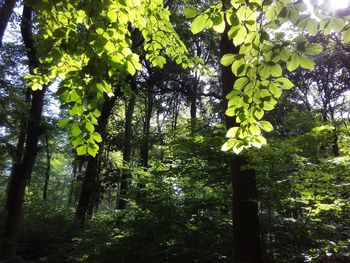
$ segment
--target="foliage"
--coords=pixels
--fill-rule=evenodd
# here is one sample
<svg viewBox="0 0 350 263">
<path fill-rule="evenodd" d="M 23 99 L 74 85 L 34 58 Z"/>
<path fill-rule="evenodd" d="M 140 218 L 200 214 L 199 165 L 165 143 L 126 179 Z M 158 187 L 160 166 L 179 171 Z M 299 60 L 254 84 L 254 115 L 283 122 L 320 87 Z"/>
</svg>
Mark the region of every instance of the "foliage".
<svg viewBox="0 0 350 263">
<path fill-rule="evenodd" d="M 342 18 L 335 18 L 328 15 L 320 8 L 316 11 L 319 21 L 310 14 L 306 13 L 308 9 L 305 3 L 298 1 L 231 1 L 229 5 L 222 1 L 219 1 L 201 13 L 193 7 L 186 8 L 185 13 L 190 17 L 195 17 L 191 29 L 194 34 L 208 28 L 212 28 L 219 33 L 223 33 L 227 22 L 230 30 L 225 32 L 239 50 L 238 54 L 225 54 L 221 59 L 221 64 L 225 66 L 231 66 L 232 72 L 237 77 L 232 92 L 227 95 L 228 103 L 227 115 L 235 118 L 240 127 L 231 127 L 226 136 L 230 139 L 223 145 L 222 150 L 226 151 L 231 149 L 238 154 L 243 150 L 252 146 L 259 148 L 266 143 L 266 139 L 261 135 L 263 130 L 267 132 L 272 131 L 272 126 L 262 119 L 266 111 L 273 110 L 284 89 L 290 89 L 295 85 L 283 75 L 283 67 L 292 72 L 299 67 L 311 70 L 315 68 L 315 63 L 309 57 L 318 54 L 322 51 L 322 45 L 314 43 L 309 43 L 305 37 L 300 35 L 290 40 L 292 33 L 286 34 L 277 31 L 289 22 L 300 31 L 307 31 L 312 35 L 316 35 L 319 30 L 323 30 L 327 34 L 334 30 L 346 32 L 350 31 L 350 25 L 347 24 L 347 20 Z M 347 37 L 347 32 L 342 35 Z"/>
</svg>

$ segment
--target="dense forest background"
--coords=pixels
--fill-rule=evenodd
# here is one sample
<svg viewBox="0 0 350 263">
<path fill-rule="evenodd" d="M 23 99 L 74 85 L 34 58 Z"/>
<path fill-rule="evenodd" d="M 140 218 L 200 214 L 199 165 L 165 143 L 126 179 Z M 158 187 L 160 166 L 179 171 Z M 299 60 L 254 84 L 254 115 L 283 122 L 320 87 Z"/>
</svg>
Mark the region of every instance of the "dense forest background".
<svg viewBox="0 0 350 263">
<path fill-rule="evenodd" d="M 133 76 L 120 70 L 112 88 L 113 96 L 106 96 L 103 91 L 97 96 L 86 87 L 86 101 L 95 103 L 98 113 L 92 110 L 80 114 L 76 101 L 82 96 L 79 91 L 67 93 L 66 84 L 79 78 L 57 79 L 40 90 L 33 91 L 25 75 L 36 73 L 44 47 L 36 47 L 36 34 L 41 33 L 35 22 L 37 15 L 29 5 L 14 1 L 1 1 L 1 26 L 10 8 L 9 20 L 0 51 L 0 215 L 1 248 L 0 260 L 11 259 L 3 262 L 49 262 L 192 263 L 244 262 L 248 263 L 271 262 L 350 262 L 350 47 L 344 43 L 340 33 L 334 31 L 311 34 L 299 30 L 296 35 L 324 49 L 321 53 L 309 56 L 315 61 L 315 70 L 301 68 L 291 71 L 283 69 L 283 74 L 293 82 L 295 87 L 274 95 L 280 98 L 274 110 L 266 112 L 264 119 L 272 123 L 273 131 L 265 134 L 267 145 L 242 151 L 239 156 L 230 151 L 221 151 L 227 129 L 232 123 L 225 113 L 227 106 L 225 83 L 230 82 L 220 61 L 225 47 L 225 37 L 212 30 L 206 30 L 195 35 L 190 32 L 191 20 L 184 16 L 183 9 L 191 4 L 201 9 L 212 4 L 199 1 L 168 1 L 164 2 L 177 33 L 188 49 L 190 57 L 196 57 L 205 64 L 209 74 L 192 67 L 183 67 L 170 58 L 164 58 L 164 67 L 157 67 L 149 61 L 143 47 L 143 38 L 137 30 L 129 25 L 133 51 L 139 55 L 142 68 Z M 81 70 L 99 79 L 108 78 L 109 66 L 96 59 Z M 84 133 L 83 128 L 90 132 L 91 148 L 81 147 L 80 134 Z M 83 40 L 77 40 L 72 45 L 65 43 L 63 49 L 71 50 Z M 34 102 L 42 100 L 42 105 L 33 110 Z M 56 38 L 66 33 L 55 30 Z M 22 204 L 20 192 L 15 189 L 23 189 Z"/>
</svg>

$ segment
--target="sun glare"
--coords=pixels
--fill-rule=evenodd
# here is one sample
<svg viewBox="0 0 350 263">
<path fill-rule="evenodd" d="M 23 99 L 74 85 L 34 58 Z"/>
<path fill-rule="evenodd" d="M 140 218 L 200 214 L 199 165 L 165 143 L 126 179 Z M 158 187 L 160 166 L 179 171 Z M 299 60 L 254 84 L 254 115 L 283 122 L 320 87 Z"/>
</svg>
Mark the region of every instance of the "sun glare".
<svg viewBox="0 0 350 263">
<path fill-rule="evenodd" d="M 323 0 L 322 2 L 322 0 L 318 2 L 322 3 L 326 3 L 326 5 L 331 7 L 332 9 L 337 10 L 346 8 L 350 6 L 350 0 Z"/>
</svg>

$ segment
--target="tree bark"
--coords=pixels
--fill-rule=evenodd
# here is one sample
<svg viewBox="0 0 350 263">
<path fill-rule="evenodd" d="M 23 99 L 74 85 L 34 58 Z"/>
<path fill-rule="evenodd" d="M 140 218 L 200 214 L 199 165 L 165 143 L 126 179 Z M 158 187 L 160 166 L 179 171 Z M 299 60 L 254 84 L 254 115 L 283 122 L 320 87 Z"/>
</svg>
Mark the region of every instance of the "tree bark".
<svg viewBox="0 0 350 263">
<path fill-rule="evenodd" d="M 49 183 L 50 178 L 51 164 L 51 156 L 49 146 L 49 141 L 48 136 L 49 135 L 45 134 L 45 145 L 46 155 L 47 165 L 45 173 L 45 180 L 43 190 L 43 200 L 47 200 L 48 185 Z"/>
<path fill-rule="evenodd" d="M 263 262 L 260 239 L 258 213 L 257 194 L 257 189 L 254 171 L 248 170 L 242 170 L 242 166 L 246 163 L 243 157 L 239 155 L 234 155 L 230 161 L 230 168 L 232 181 L 233 195 L 233 208 L 233 227 L 235 254 L 235 261 L 246 263 L 258 263 Z M 232 89 L 236 78 L 233 74 L 230 67 L 222 67 L 222 74 L 223 96 L 224 98 Z M 228 53 L 235 54 L 239 52 L 239 48 L 234 46 L 232 42 L 228 37 L 227 33 L 229 29 L 229 25 L 226 25 L 226 29 L 221 38 L 220 47 L 221 56 Z M 226 117 L 225 121 L 227 128 L 238 126 L 234 118 Z M 228 108 L 226 99 L 224 105 L 224 109 Z"/>
<path fill-rule="evenodd" d="M 1 8 L 0 11 L 0 47 L 2 47 L 4 34 L 7 27 L 8 22 L 13 12 L 13 10 L 16 4 L 16 0 L 5 0 L 5 2 Z"/>
<path fill-rule="evenodd" d="M 4 235 L 5 245 L 3 246 L 5 251 L 5 256 L 12 258 L 16 258 L 16 246 L 19 227 L 21 220 L 23 207 L 24 195 L 26 184 L 31 175 L 38 151 L 38 142 L 41 131 L 40 124 L 44 101 L 43 98 L 47 87 L 45 85 L 43 89 L 32 92 L 32 99 L 30 109 L 24 150 L 22 159 L 20 163 L 14 167 L 13 172 L 9 181 L 6 205 L 6 210 L 7 214 Z M 21 26 L 21 32 L 27 51 L 30 72 L 33 73 L 34 68 L 38 68 L 40 64 L 36 52 L 32 35 L 32 10 L 29 6 L 24 6 L 23 11 L 23 18 Z"/>
<path fill-rule="evenodd" d="M 132 122 L 135 104 L 135 96 L 132 96 L 129 101 L 128 106 L 126 111 L 125 122 L 124 144 L 123 153 L 123 160 L 124 164 L 129 164 L 131 159 L 132 147 L 131 143 L 132 141 Z M 129 183 L 128 181 L 130 178 L 130 173 L 126 170 L 128 169 L 124 169 L 122 172 L 122 176 L 120 186 L 120 191 L 118 201 L 118 206 L 117 204 L 118 209 L 126 209 L 127 202 L 125 196 L 127 192 Z M 132 81 L 132 85 L 134 85 L 133 90 L 135 90 L 135 80 L 133 77 Z"/>
<path fill-rule="evenodd" d="M 192 79 L 191 88 L 189 96 L 190 102 L 190 118 L 191 128 L 192 132 L 194 132 L 196 124 L 197 114 L 197 92 L 198 88 L 199 80 L 196 73 L 195 77 Z"/>
<path fill-rule="evenodd" d="M 143 140 L 140 152 L 141 162 L 142 167 L 146 168 L 148 167 L 149 153 L 149 143 L 150 127 L 150 123 L 152 115 L 153 107 L 153 93 L 149 91 L 148 93 L 147 91 L 147 97 L 145 105 L 145 110 L 146 112 L 145 117 L 145 121 L 143 129 Z"/>
<path fill-rule="evenodd" d="M 77 179 L 78 164 L 78 160 L 76 156 L 72 164 L 73 166 L 73 172 L 70 185 L 68 196 L 68 207 L 70 207 L 71 206 L 73 201 L 73 197 L 75 186 L 75 182 Z"/>
<path fill-rule="evenodd" d="M 86 216 L 89 208 L 89 204 L 92 200 L 93 195 L 96 188 L 97 179 L 99 171 L 99 157 L 103 148 L 99 143 L 100 148 L 98 152 L 95 157 L 91 156 L 88 157 L 87 166 L 84 177 L 75 216 L 75 222 L 79 225 L 84 225 L 86 220 Z M 106 97 L 104 102 L 102 106 L 101 115 L 98 120 L 98 125 L 95 130 L 100 133 L 104 141 L 106 134 L 106 128 L 108 123 L 108 119 L 115 104 L 116 99 L 116 95 L 111 98 Z"/>
</svg>

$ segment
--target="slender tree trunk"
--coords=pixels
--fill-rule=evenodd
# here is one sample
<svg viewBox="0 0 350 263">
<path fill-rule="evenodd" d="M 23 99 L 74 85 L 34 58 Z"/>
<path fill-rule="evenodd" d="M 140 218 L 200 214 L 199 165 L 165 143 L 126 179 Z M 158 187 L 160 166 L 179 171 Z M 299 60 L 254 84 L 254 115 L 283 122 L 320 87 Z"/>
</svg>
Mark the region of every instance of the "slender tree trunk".
<svg viewBox="0 0 350 263">
<path fill-rule="evenodd" d="M 70 207 L 72 205 L 74 189 L 75 187 L 76 177 L 77 179 L 78 162 L 77 158 L 76 156 L 73 162 L 73 173 L 72 175 L 71 182 L 68 195 L 68 207 Z"/>
<path fill-rule="evenodd" d="M 199 70 L 196 70 L 193 77 L 191 81 L 191 88 L 189 96 L 190 100 L 190 113 L 191 127 L 191 131 L 194 132 L 196 127 L 197 113 L 197 107 L 198 93 L 198 89 L 200 81 L 200 77 L 198 71 Z M 200 58 L 202 54 L 202 50 L 201 45 L 199 41 L 195 41 L 194 43 L 196 50 L 196 55 Z"/>
<path fill-rule="evenodd" d="M 129 101 L 126 112 L 125 121 L 124 145 L 123 152 L 123 160 L 124 164 L 129 164 L 131 159 L 132 147 L 131 143 L 132 141 L 132 122 L 135 104 L 135 96 L 132 96 Z M 122 176 L 120 186 L 120 191 L 118 201 L 118 209 L 126 209 L 126 206 L 127 202 L 125 196 L 127 192 L 129 183 L 128 181 L 130 178 L 130 173 L 126 170 L 128 169 L 124 169 L 122 172 Z M 132 81 L 132 85 L 134 85 L 133 90 L 135 90 L 135 80 L 133 77 Z"/>
<path fill-rule="evenodd" d="M 179 112 L 179 97 L 176 93 L 174 97 L 173 97 L 172 118 L 172 129 L 173 131 L 177 129 L 177 125 Z"/>
<path fill-rule="evenodd" d="M 257 189 L 254 171 L 248 170 L 242 170 L 242 165 L 244 165 L 245 161 L 243 157 L 235 154 L 230 161 L 230 165 L 233 193 L 233 226 L 235 254 L 235 260 L 244 263 L 259 263 L 263 262 L 260 240 L 258 214 Z M 223 98 L 232 90 L 234 82 L 236 79 L 232 72 L 230 67 L 222 67 Z M 229 27 L 227 24 L 221 39 L 220 46 L 221 56 L 228 53 L 238 54 L 239 49 L 233 45 L 232 41 L 228 38 L 227 34 Z M 234 118 L 226 117 L 225 123 L 228 128 L 238 125 Z M 228 108 L 226 100 L 224 109 Z"/>
<path fill-rule="evenodd" d="M 196 122 L 197 116 L 197 95 L 198 83 L 197 78 L 194 78 L 192 81 L 190 95 L 189 93 L 190 105 L 190 115 L 191 127 L 192 133 L 195 129 Z"/>
<path fill-rule="evenodd" d="M 149 154 L 149 143 L 150 127 L 150 123 L 152 115 L 153 107 L 153 93 L 148 91 L 147 96 L 146 104 L 145 106 L 146 110 L 145 121 L 143 129 L 143 140 L 140 152 L 141 161 L 141 165 L 145 168 L 149 167 L 148 166 Z"/>
<path fill-rule="evenodd" d="M 4 236 L 5 243 L 4 247 L 6 256 L 13 259 L 16 255 L 16 245 L 19 227 L 21 221 L 23 206 L 25 187 L 28 179 L 30 178 L 37 154 L 39 137 L 41 130 L 40 124 L 44 101 L 43 99 L 46 87 L 42 87 L 44 89 L 33 92 L 28 122 L 24 151 L 22 160 L 18 165 L 14 167 L 14 170 L 9 181 L 6 206 L 7 215 Z M 32 20 L 32 10 L 30 7 L 24 6 L 23 11 L 23 18 L 21 26 L 22 35 L 27 51 L 30 72 L 33 73 L 34 68 L 38 67 L 39 63 L 33 41 L 31 24 Z"/>
<path fill-rule="evenodd" d="M 332 149 L 333 153 L 335 157 L 339 157 L 340 155 L 340 150 L 338 145 L 338 141 L 339 137 L 338 135 L 337 126 L 333 132 Z"/>
<path fill-rule="evenodd" d="M 0 47 L 2 47 L 3 39 L 5 31 L 7 27 L 8 22 L 13 12 L 13 10 L 16 4 L 16 0 L 5 0 L 5 2 L 1 8 L 0 9 Z"/>
<path fill-rule="evenodd" d="M 150 128 L 151 120 L 153 109 L 153 92 L 148 91 L 150 92 L 147 93 L 147 98 L 145 102 L 145 110 L 146 112 L 144 125 L 143 130 L 143 137 L 140 152 L 141 165 L 146 171 L 149 165 L 149 144 Z M 138 190 L 136 198 L 137 203 L 139 204 L 146 196 L 145 188 L 145 184 L 139 182 L 138 186 Z"/>
<path fill-rule="evenodd" d="M 85 224 L 87 212 L 88 212 L 89 204 L 92 200 L 92 196 L 94 195 L 94 191 L 96 191 L 96 187 L 97 179 L 99 171 L 99 157 L 102 150 L 101 143 L 99 151 L 95 157 L 91 156 L 88 157 L 87 166 L 84 177 L 81 190 L 75 217 L 76 224 L 83 225 Z M 104 140 L 106 136 L 106 128 L 108 123 L 108 119 L 114 106 L 117 97 L 116 95 L 111 98 L 106 97 L 104 102 L 102 106 L 101 115 L 98 120 L 98 125 L 95 130 L 100 133 Z"/>
<path fill-rule="evenodd" d="M 45 173 L 45 180 L 43 190 L 43 200 L 47 200 L 48 185 L 49 183 L 50 178 L 51 164 L 51 156 L 49 146 L 49 141 L 48 136 L 49 135 L 45 134 L 45 147 L 46 153 L 47 165 Z"/>
</svg>

